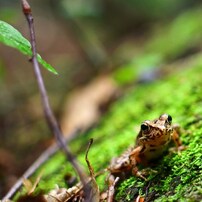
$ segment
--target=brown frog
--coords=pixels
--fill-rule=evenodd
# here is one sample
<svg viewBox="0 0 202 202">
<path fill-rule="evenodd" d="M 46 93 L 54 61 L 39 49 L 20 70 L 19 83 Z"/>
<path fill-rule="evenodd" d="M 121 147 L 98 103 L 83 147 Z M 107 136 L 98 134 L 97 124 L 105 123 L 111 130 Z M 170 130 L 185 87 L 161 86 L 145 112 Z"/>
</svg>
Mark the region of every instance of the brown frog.
<svg viewBox="0 0 202 202">
<path fill-rule="evenodd" d="M 132 172 L 133 175 L 140 177 L 146 180 L 143 174 L 139 170 L 138 172 L 137 164 L 150 165 L 153 161 L 157 159 L 163 155 L 164 151 L 168 149 L 168 145 L 171 140 L 173 140 L 178 150 L 184 149 L 178 135 L 179 127 L 171 125 L 172 121 L 172 117 L 167 114 L 162 114 L 159 118 L 152 121 L 146 120 L 141 124 L 140 131 L 136 139 L 135 147 L 131 147 L 126 151 L 119 157 L 112 160 L 110 166 L 107 168 L 110 172 L 110 176 L 108 177 L 109 185 L 109 190 L 112 189 L 115 184 L 114 182 L 122 175 L 124 175 L 129 172 Z M 108 197 L 108 202 L 113 201 L 113 196 Z"/>
</svg>

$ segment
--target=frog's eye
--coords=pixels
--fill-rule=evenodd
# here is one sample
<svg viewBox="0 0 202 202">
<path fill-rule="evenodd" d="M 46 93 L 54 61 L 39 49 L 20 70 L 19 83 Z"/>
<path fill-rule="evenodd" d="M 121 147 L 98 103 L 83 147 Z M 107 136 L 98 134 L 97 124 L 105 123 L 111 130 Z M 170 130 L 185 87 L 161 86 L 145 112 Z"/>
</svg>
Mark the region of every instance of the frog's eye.
<svg viewBox="0 0 202 202">
<path fill-rule="evenodd" d="M 169 114 L 167 120 L 170 124 L 172 122 L 172 118 Z"/>
<path fill-rule="evenodd" d="M 149 126 L 144 123 L 142 124 L 141 125 L 141 130 L 145 131 L 149 130 Z"/>
</svg>

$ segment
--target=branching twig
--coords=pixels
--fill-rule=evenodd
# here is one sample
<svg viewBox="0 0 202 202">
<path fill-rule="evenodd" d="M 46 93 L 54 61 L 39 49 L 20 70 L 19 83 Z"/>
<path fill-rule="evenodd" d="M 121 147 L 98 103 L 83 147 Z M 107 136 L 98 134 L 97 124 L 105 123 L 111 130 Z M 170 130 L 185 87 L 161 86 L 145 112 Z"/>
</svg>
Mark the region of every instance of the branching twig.
<svg viewBox="0 0 202 202">
<path fill-rule="evenodd" d="M 74 168 L 79 176 L 81 181 L 85 188 L 86 182 L 86 177 L 83 171 L 77 161 L 75 157 L 71 152 L 69 148 L 65 143 L 64 138 L 54 115 L 50 106 L 47 94 L 43 80 L 39 66 L 37 59 L 36 43 L 35 36 L 33 20 L 33 17 L 31 12 L 31 8 L 27 1 L 25 0 L 21 0 L 22 4 L 23 12 L 28 22 L 29 26 L 31 40 L 32 52 L 33 53 L 32 60 L 35 75 L 38 85 L 41 97 L 42 103 L 43 108 L 46 120 L 51 130 L 52 131 L 59 146 L 64 152 L 67 158 Z"/>
</svg>

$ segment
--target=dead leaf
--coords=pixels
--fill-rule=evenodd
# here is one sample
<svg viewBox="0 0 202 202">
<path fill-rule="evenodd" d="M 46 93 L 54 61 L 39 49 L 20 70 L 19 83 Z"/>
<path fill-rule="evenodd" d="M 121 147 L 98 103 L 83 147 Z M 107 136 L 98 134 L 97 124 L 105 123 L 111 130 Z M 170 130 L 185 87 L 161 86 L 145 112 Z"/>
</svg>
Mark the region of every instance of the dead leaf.
<svg viewBox="0 0 202 202">
<path fill-rule="evenodd" d="M 94 80 L 89 84 L 82 88 L 80 88 L 74 91 L 70 94 L 65 107 L 64 108 L 64 112 L 61 123 L 61 127 L 64 135 L 65 134 L 66 135 L 71 133 L 77 129 L 85 130 L 94 124 L 98 121 L 101 114 L 100 108 L 118 94 L 118 88 L 113 80 L 108 76 L 100 76 Z"/>
</svg>

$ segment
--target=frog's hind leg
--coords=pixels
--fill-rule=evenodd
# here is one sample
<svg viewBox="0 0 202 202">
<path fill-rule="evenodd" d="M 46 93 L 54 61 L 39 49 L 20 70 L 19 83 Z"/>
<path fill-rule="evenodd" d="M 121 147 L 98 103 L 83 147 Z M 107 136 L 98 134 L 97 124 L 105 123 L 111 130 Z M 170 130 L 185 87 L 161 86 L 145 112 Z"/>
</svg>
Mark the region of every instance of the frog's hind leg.
<svg viewBox="0 0 202 202">
<path fill-rule="evenodd" d="M 132 169 L 132 174 L 137 177 L 141 178 L 146 181 L 148 180 L 144 177 L 144 175 L 145 173 L 138 170 L 137 166 L 134 166 Z"/>
</svg>

